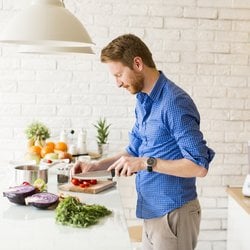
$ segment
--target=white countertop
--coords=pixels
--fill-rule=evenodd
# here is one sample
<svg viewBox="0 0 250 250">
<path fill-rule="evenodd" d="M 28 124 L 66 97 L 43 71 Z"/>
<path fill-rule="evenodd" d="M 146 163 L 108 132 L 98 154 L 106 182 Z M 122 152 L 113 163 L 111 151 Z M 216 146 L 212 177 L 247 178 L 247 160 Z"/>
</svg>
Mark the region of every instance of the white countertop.
<svg viewBox="0 0 250 250">
<path fill-rule="evenodd" d="M 4 169 L 0 167 L 0 175 L 1 179 L 0 186 L 0 239 L 1 249 L 6 250 L 57 250 L 82 249 L 101 250 L 105 249 L 110 250 L 130 250 L 132 249 L 120 197 L 116 188 L 109 189 L 98 194 L 70 193 L 72 195 L 78 196 L 81 201 L 90 204 L 97 204 L 104 205 L 113 212 L 112 215 L 103 218 L 99 223 L 88 228 L 75 228 L 56 224 L 55 219 L 55 210 L 40 210 L 31 206 L 23 206 L 10 203 L 8 199 L 2 195 L 3 191 L 7 190 L 9 186 L 13 185 L 14 177 L 12 168 L 6 169 L 6 165 Z M 58 193 L 56 179 L 56 175 L 49 171 L 48 191 L 54 193 Z M 67 191 L 63 193 L 69 194 Z"/>
</svg>

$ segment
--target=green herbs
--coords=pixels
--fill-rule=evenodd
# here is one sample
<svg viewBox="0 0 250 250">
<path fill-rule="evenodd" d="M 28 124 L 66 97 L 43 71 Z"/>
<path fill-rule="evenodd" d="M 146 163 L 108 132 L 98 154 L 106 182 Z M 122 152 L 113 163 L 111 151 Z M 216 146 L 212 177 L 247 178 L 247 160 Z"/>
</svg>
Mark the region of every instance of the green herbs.
<svg viewBox="0 0 250 250">
<path fill-rule="evenodd" d="M 65 198 L 59 203 L 59 204 L 56 209 L 56 221 L 64 225 L 67 225 L 75 227 L 84 227 L 84 228 L 97 223 L 99 219 L 112 213 L 112 212 L 105 207 L 100 205 L 91 205 L 83 204 L 75 197 L 70 196 Z"/>
</svg>

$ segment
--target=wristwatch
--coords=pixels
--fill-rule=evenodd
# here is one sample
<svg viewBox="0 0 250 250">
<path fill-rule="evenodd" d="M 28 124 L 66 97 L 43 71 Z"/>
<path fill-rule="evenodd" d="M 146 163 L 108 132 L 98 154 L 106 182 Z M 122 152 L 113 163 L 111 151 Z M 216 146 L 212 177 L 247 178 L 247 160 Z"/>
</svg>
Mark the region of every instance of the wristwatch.
<svg viewBox="0 0 250 250">
<path fill-rule="evenodd" d="M 147 170 L 148 172 L 152 172 L 153 171 L 153 167 L 155 166 L 157 162 L 156 158 L 152 157 L 149 157 L 147 160 Z"/>
</svg>

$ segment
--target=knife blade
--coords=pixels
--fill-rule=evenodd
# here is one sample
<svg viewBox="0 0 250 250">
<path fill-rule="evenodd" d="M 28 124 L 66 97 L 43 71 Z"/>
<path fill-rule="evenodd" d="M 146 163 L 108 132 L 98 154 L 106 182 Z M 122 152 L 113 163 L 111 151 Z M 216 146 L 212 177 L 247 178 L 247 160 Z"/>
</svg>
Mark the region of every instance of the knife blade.
<svg viewBox="0 0 250 250">
<path fill-rule="evenodd" d="M 113 180 L 112 179 L 115 175 L 115 170 L 113 169 L 110 171 L 105 170 L 91 171 L 83 173 L 76 174 L 71 177 L 75 178 L 80 179 L 82 180 L 91 179 L 109 179 Z"/>
</svg>

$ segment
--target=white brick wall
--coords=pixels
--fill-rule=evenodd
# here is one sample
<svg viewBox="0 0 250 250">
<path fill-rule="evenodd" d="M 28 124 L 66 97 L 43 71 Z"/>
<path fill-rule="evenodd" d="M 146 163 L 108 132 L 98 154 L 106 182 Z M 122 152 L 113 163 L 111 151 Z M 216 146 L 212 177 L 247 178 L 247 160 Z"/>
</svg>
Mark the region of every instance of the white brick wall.
<svg viewBox="0 0 250 250">
<path fill-rule="evenodd" d="M 112 126 L 110 137 L 111 153 L 123 148 L 128 142 L 127 134 L 134 121 L 133 110 L 135 99 L 125 91 L 116 88 L 113 78 L 99 61 L 100 49 L 113 38 L 121 34 L 130 32 L 142 37 L 149 46 L 159 69 L 192 95 L 201 113 L 201 127 L 209 144 L 217 153 L 207 177 L 197 181 L 198 191 L 203 210 L 198 250 L 226 250 L 227 195 L 225 191 L 226 185 L 241 185 L 247 172 L 246 140 L 250 140 L 250 78 L 249 74 L 250 54 L 249 34 L 250 28 L 250 0 L 143 0 L 124 1 L 110 0 L 97 0 L 90 2 L 86 0 L 64 0 L 66 6 L 83 22 L 96 44 L 96 55 L 60 56 L 17 55 L 13 46 L 0 45 L 0 158 L 2 162 L 21 158 L 25 150 L 24 128 L 34 119 L 38 119 L 48 125 L 51 129 L 53 136 L 57 136 L 62 126 L 75 129 L 83 127 L 88 130 L 88 144 L 90 149 L 95 149 L 95 131 L 92 125 L 101 115 L 105 115 Z M 135 201 L 134 178 L 120 180 L 118 185 L 121 192 L 128 224 L 141 223 L 135 217 Z M 0 0 L 0 31 L 8 19 L 29 4 L 30 0 Z"/>
</svg>

